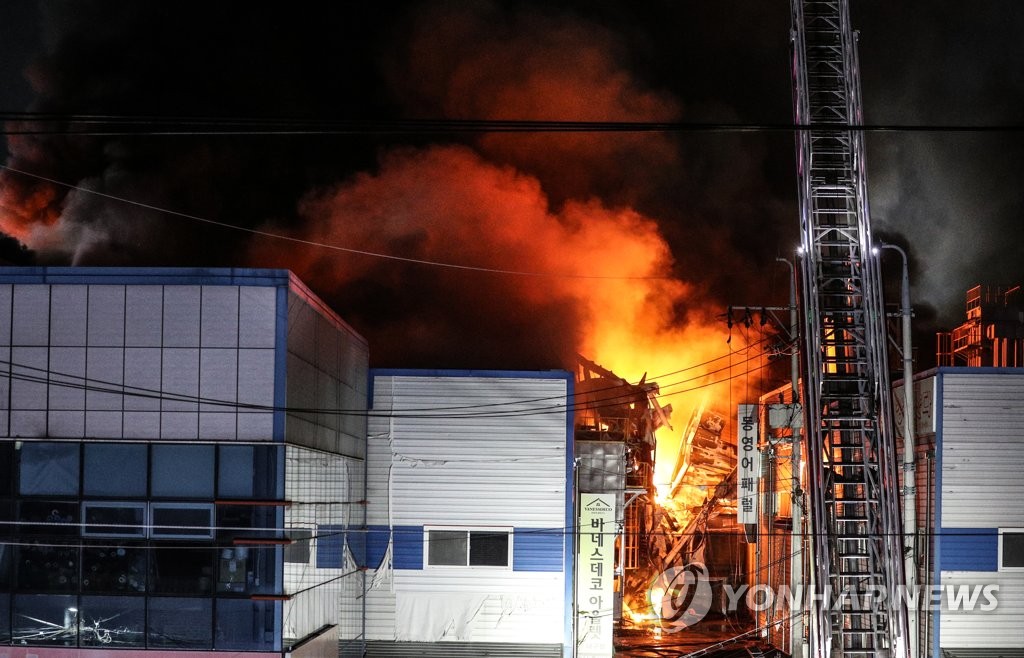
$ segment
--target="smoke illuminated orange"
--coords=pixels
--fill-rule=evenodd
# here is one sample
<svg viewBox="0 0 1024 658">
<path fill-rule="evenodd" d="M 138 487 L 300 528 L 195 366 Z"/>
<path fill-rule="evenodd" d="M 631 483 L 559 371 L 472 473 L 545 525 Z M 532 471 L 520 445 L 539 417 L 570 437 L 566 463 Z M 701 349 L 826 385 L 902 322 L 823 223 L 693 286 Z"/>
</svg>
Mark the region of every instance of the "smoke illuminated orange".
<svg viewBox="0 0 1024 658">
<path fill-rule="evenodd" d="M 729 353 L 721 310 L 709 304 L 692 285 L 672 277 L 672 255 L 654 220 L 627 208 L 611 208 L 595 200 L 565 202 L 559 210 L 552 209 L 538 180 L 512 168 L 489 163 L 468 147 L 447 146 L 395 151 L 384 157 L 376 175 L 364 174 L 346 183 L 311 194 L 303 201 L 304 229 L 296 234 L 301 239 L 418 259 L 529 273 L 518 275 L 452 273 L 435 295 L 470 296 L 482 314 L 499 305 L 527 315 L 555 305 L 570 305 L 579 321 L 575 349 L 631 381 L 677 371 L 661 380 L 663 403 L 672 403 L 685 423 L 696 400 L 709 393 L 728 398 L 728 383 L 709 388 L 702 375 L 710 369 L 727 367 L 728 359 L 698 368 L 694 366 Z M 357 280 L 401 286 L 396 270 L 414 276 L 422 270 L 401 270 L 395 263 L 345 255 L 312 246 L 269 244 L 252 255 L 257 263 L 291 266 L 317 290 L 330 290 Z M 680 427 L 671 433 L 660 431 L 656 482 L 667 482 L 674 464 Z M 710 381 L 724 381 L 729 372 L 710 376 Z M 679 308 L 686 308 L 685 321 L 680 320 Z"/>
</svg>

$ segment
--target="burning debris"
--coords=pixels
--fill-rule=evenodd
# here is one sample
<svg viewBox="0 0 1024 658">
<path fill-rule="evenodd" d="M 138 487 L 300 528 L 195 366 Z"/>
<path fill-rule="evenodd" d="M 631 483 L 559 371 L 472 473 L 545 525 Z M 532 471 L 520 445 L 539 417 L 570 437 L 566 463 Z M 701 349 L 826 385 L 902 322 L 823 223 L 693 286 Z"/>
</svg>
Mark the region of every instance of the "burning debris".
<svg viewBox="0 0 1024 658">
<path fill-rule="evenodd" d="M 695 562 L 709 563 L 708 545 L 714 535 L 735 543 L 735 535 L 728 531 L 735 526 L 734 482 L 736 461 L 735 447 L 726 444 L 728 417 L 718 412 L 706 399 L 696 406 L 681 439 L 669 483 L 655 483 L 656 434 L 670 431 L 671 406 L 658 403 L 659 386 L 644 379 L 633 385 L 613 372 L 579 356 L 577 375 L 576 453 L 581 458 L 579 491 L 615 491 L 622 514 L 623 530 L 617 545 L 615 618 L 625 626 L 656 629 L 663 620 L 653 609 L 659 602 L 650 600 L 657 587 L 652 586 L 665 570 Z M 710 574 L 713 582 L 717 576 L 713 567 Z"/>
</svg>

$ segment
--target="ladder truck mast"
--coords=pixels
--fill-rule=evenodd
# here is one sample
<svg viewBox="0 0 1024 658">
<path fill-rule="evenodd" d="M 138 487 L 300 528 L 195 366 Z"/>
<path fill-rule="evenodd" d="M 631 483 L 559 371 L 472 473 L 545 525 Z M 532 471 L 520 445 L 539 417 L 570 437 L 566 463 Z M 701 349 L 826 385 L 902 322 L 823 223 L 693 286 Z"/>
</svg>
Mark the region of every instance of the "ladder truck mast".
<svg viewBox="0 0 1024 658">
<path fill-rule="evenodd" d="M 846 658 L 908 658 L 908 613 L 904 598 L 892 596 L 905 581 L 895 439 L 892 424 L 884 306 L 878 264 L 872 250 L 862 132 L 855 127 L 863 124 L 855 34 L 850 25 L 848 0 L 791 0 L 795 122 L 798 126 L 797 155 L 801 231 L 801 298 L 804 328 L 804 397 L 805 401 L 812 585 L 816 600 L 808 619 L 811 656 Z"/>
</svg>

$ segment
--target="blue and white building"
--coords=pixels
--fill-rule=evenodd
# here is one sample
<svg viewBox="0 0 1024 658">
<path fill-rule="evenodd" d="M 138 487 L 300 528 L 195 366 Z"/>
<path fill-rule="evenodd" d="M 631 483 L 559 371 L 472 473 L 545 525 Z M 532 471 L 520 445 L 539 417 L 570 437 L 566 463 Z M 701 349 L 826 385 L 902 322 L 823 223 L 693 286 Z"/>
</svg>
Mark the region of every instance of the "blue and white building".
<svg viewBox="0 0 1024 658">
<path fill-rule="evenodd" d="M 366 547 L 369 583 L 365 603 L 368 656 L 468 656 L 495 655 L 572 656 L 573 491 L 573 420 L 565 405 L 572 395 L 573 375 L 564 372 L 427 371 L 371 370 L 372 389 L 368 436 L 368 531 Z"/>
<path fill-rule="evenodd" d="M 1024 656 L 1024 400 L 1024 370 L 1017 368 L 961 368 L 943 367 L 915 376 L 916 472 L 920 558 L 919 580 L 933 598 L 930 611 L 921 615 L 921 654 L 941 658 L 976 658 Z M 898 416 L 902 416 L 902 385 L 894 394 Z"/>
<path fill-rule="evenodd" d="M 368 346 L 357 334 L 290 273 L 279 269 L 0 268 L 0 655 L 13 658 L 120 656 L 198 656 L 337 655 L 339 628 L 361 628 L 363 618 L 339 619 L 339 599 L 363 591 L 362 554 L 364 520 Z"/>
</svg>

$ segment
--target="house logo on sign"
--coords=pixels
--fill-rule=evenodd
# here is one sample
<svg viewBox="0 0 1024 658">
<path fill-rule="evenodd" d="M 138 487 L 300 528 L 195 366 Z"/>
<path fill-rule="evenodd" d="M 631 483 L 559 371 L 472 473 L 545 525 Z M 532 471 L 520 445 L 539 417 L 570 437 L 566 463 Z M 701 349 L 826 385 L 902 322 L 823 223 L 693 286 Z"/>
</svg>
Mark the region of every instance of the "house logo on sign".
<svg viewBox="0 0 1024 658">
<path fill-rule="evenodd" d="M 595 511 L 611 511 L 611 506 L 600 498 L 597 498 L 590 502 L 589 504 L 585 505 L 585 509 Z"/>
</svg>

